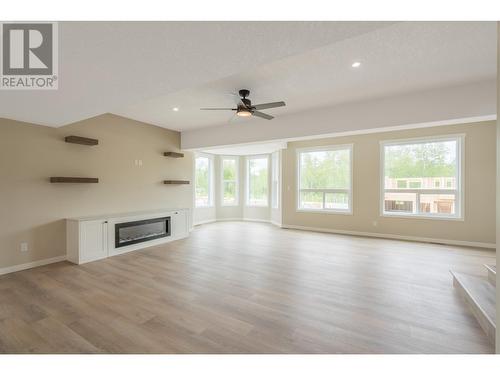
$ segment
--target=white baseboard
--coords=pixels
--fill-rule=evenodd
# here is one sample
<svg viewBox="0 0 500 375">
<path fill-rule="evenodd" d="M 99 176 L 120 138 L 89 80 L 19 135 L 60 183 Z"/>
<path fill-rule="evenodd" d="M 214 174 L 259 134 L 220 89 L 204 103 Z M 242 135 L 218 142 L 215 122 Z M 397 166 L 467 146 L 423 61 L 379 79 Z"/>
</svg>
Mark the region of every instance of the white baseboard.
<svg viewBox="0 0 500 375">
<path fill-rule="evenodd" d="M 489 248 L 493 249 L 497 246 L 492 243 L 477 242 L 443 239 L 420 237 L 400 235 L 379 233 L 355 231 L 310 227 L 286 224 L 282 224 L 281 228 L 288 229 L 292 229 L 308 231 L 337 234 L 358 236 L 380 238 L 393 239 L 417 242 L 436 243 L 450 245 L 464 246 L 468 247 Z"/>
<path fill-rule="evenodd" d="M 244 218 L 240 217 L 236 217 L 234 218 L 228 218 L 218 219 L 210 221 L 211 222 L 219 222 L 238 221 L 257 222 L 267 223 L 271 223 L 271 221 L 270 220 L 260 219 Z"/>
<path fill-rule="evenodd" d="M 240 221 L 257 222 L 268 223 L 272 224 L 281 228 L 282 226 L 282 224 L 272 220 L 261 219 L 243 218 L 225 218 L 223 219 L 218 219 L 216 220 L 217 222 L 222 221 L 220 222 L 229 221 Z"/>
<path fill-rule="evenodd" d="M 0 268 L 0 275 L 16 272 L 28 269 L 45 265 L 58 262 L 65 261 L 66 259 L 66 255 L 62 255 L 64 256 L 61 256 L 50 258 L 40 260 L 32 262 L 26 263 L 21 264 L 8 267 Z"/>
<path fill-rule="evenodd" d="M 271 220 L 270 223 L 280 228 L 284 227 L 283 226 L 282 223 L 281 223 Z"/>
<path fill-rule="evenodd" d="M 270 223 L 270 220 L 260 219 L 259 219 L 244 218 L 240 220 L 244 221 L 253 222 Z"/>
<path fill-rule="evenodd" d="M 211 219 L 209 220 L 208 220 L 197 222 L 196 222 L 192 225 L 195 226 L 211 223 L 218 221 L 215 219 Z"/>
</svg>

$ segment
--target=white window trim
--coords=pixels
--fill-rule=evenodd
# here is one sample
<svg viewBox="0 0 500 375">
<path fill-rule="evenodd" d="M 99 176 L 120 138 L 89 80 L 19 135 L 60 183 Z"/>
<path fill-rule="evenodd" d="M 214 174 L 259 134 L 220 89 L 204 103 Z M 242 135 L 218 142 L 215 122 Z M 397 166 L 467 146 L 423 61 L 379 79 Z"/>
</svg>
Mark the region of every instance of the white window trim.
<svg viewBox="0 0 500 375">
<path fill-rule="evenodd" d="M 239 178 L 239 156 L 227 156 L 225 155 L 220 157 L 220 200 L 221 198 L 220 205 L 223 207 L 232 207 L 239 206 L 239 187 L 240 183 Z M 234 160 L 236 169 L 235 174 L 235 202 L 230 204 L 224 203 L 224 170 L 223 166 L 224 160 Z"/>
<path fill-rule="evenodd" d="M 270 174 L 269 167 L 269 154 L 263 154 L 259 155 L 246 156 L 245 165 L 246 178 L 245 179 L 245 206 L 249 207 L 268 208 L 270 205 L 270 187 L 269 180 Z M 249 203 L 250 191 L 249 178 L 250 180 L 250 170 L 249 165 L 250 160 L 257 159 L 264 159 L 264 157 L 267 161 L 268 184 L 267 193 L 267 200 L 266 204 L 262 205 L 252 204 Z"/>
<path fill-rule="evenodd" d="M 296 212 L 318 213 L 325 214 L 334 214 L 353 215 L 353 152 L 354 144 L 341 144 L 339 145 L 332 145 L 312 147 L 302 148 L 296 148 L 296 155 Z M 345 150 L 348 149 L 350 154 L 350 170 L 349 189 L 300 189 L 300 170 L 301 172 L 300 157 L 301 153 L 313 151 L 328 151 Z M 309 209 L 300 207 L 300 190 L 314 191 L 331 192 L 337 192 L 348 193 L 348 203 L 349 207 L 347 210 L 339 209 Z"/>
<path fill-rule="evenodd" d="M 276 151 L 271 154 L 271 208 L 274 210 L 280 210 L 281 190 L 281 155 L 280 151 Z M 275 171 L 274 161 L 276 161 L 276 167 L 277 173 Z M 276 201 L 273 200 L 275 195 Z M 276 180 L 276 188 L 274 184 Z M 276 174 L 278 175 L 276 179 Z"/>
<path fill-rule="evenodd" d="M 194 205 L 195 209 L 202 209 L 211 208 L 215 207 L 214 196 L 214 156 L 210 154 L 202 153 L 196 153 L 193 159 L 194 182 L 193 193 Z M 209 166 L 208 164 L 209 172 L 209 204 L 202 206 L 197 206 L 196 203 L 196 157 L 204 157 L 209 159 Z"/>
<path fill-rule="evenodd" d="M 380 217 L 392 217 L 416 219 L 456 221 L 465 221 L 464 183 L 465 177 L 465 134 L 448 134 L 446 135 L 441 135 L 402 139 L 386 140 L 380 142 L 380 202 Z M 424 213 L 412 214 L 414 213 L 385 212 L 384 207 L 384 200 L 385 192 L 395 190 L 393 189 L 385 189 L 385 146 L 390 145 L 399 145 L 425 143 L 431 141 L 457 141 L 457 190 L 443 189 L 407 189 L 397 190 L 397 192 L 419 193 L 423 192 L 433 194 L 433 193 L 448 194 L 451 192 L 456 194 L 456 198 L 457 206 L 455 215 L 444 215 Z"/>
</svg>

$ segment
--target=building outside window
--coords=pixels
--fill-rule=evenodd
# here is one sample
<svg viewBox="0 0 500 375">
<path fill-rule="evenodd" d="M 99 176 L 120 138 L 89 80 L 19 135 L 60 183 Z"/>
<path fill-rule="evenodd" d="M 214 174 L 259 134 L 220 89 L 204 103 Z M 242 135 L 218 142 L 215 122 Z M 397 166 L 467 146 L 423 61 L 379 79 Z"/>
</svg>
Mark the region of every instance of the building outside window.
<svg viewBox="0 0 500 375">
<path fill-rule="evenodd" d="M 381 143 L 382 176 L 381 187 L 381 207 L 383 215 L 391 215 L 459 219 L 463 217 L 462 210 L 463 191 L 461 185 L 463 148 L 464 136 L 452 136 L 394 141 L 386 141 Z"/>
</svg>

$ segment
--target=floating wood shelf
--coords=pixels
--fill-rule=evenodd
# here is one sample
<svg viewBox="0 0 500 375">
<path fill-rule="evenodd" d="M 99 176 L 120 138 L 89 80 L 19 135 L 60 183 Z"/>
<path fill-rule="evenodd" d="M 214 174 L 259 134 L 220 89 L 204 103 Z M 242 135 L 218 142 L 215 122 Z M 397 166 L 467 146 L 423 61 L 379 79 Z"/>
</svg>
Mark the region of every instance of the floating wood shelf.
<svg viewBox="0 0 500 375">
<path fill-rule="evenodd" d="M 89 138 L 77 136 L 68 136 L 64 138 L 67 143 L 73 143 L 78 144 L 91 146 L 98 145 L 98 140 L 96 139 Z"/>
<path fill-rule="evenodd" d="M 171 152 L 164 152 L 164 156 L 169 157 L 176 158 L 180 158 L 184 157 L 184 154 L 183 153 Z"/>
<path fill-rule="evenodd" d="M 96 178 L 78 177 L 50 177 L 50 182 L 53 183 L 98 183 L 100 179 Z"/>
<path fill-rule="evenodd" d="M 164 184 L 171 185 L 176 185 L 189 184 L 190 182 L 186 180 L 166 180 L 165 179 Z"/>
</svg>

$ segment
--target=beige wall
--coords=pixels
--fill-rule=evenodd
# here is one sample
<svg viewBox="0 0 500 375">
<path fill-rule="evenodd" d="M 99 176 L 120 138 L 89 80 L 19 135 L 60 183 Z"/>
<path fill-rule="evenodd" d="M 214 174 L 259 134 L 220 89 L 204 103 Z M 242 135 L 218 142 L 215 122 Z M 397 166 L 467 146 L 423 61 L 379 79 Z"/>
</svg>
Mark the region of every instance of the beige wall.
<svg viewBox="0 0 500 375">
<path fill-rule="evenodd" d="M 283 224 L 325 229 L 363 232 L 486 243 L 495 243 L 495 180 L 496 166 L 495 121 L 399 131 L 296 142 L 290 142 L 287 149 L 283 151 Z M 380 202 L 379 185 L 380 171 L 379 160 L 381 140 L 398 139 L 446 134 L 462 134 L 466 134 L 465 141 L 465 221 L 430 220 L 426 219 L 380 217 Z M 350 144 L 354 144 L 353 155 L 353 215 L 296 212 L 296 148 L 335 144 Z"/>
<path fill-rule="evenodd" d="M 192 155 L 188 151 L 182 159 L 166 158 L 161 154 L 165 151 L 178 151 L 180 144 L 180 133 L 109 114 L 68 125 L 58 129 L 0 119 L 0 268 L 36 261 L 65 254 L 65 217 L 144 210 L 171 207 L 175 208 L 192 207 L 192 185 L 176 186 L 167 186 L 161 183 L 165 179 L 192 179 Z M 72 176 L 97 177 L 101 180 L 97 184 L 52 184 L 47 180 L 51 176 Z M 99 145 L 92 147 L 65 143 L 63 138 L 68 135 L 78 135 L 99 139 Z M 20 242 L 28 242 L 29 252 L 20 252 Z M 135 159 L 142 159 L 142 167 L 135 166 Z"/>
</svg>

